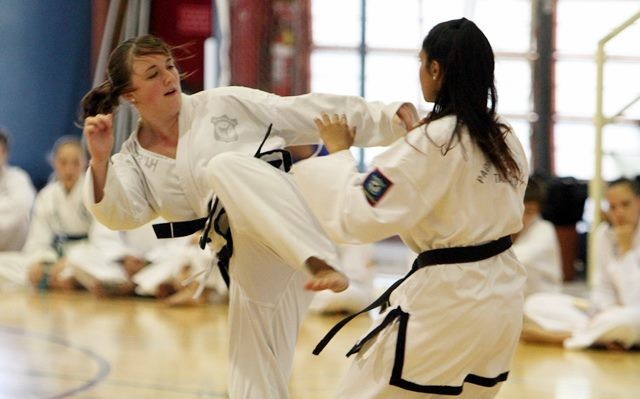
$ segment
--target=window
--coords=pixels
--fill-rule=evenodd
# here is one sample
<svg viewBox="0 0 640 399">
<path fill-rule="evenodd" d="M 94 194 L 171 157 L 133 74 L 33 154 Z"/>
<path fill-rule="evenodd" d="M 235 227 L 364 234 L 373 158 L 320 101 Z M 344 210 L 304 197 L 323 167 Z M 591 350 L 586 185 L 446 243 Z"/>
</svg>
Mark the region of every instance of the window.
<svg viewBox="0 0 640 399">
<path fill-rule="evenodd" d="M 554 135 L 555 159 L 555 170 L 558 175 L 589 179 L 593 176 L 595 128 L 593 120 L 596 109 L 596 62 L 595 57 L 598 41 L 631 16 L 640 10 L 637 0 L 558 0 L 557 4 L 555 100 L 556 110 Z M 639 78 L 640 74 L 640 47 L 637 42 L 640 35 L 640 20 L 605 45 L 606 61 L 604 65 L 603 84 L 603 110 L 606 117 L 613 116 L 640 94 Z M 606 181 L 623 175 L 632 176 L 640 174 L 640 126 L 636 123 L 640 118 L 640 104 L 636 103 L 622 114 L 617 122 L 605 126 L 603 130 L 603 146 L 602 175 Z"/>
<path fill-rule="evenodd" d="M 525 0 L 451 0 L 445 2 L 436 2 L 425 0 L 404 0 L 400 1 L 378 0 L 312 0 L 313 48 L 311 66 L 311 91 L 361 95 L 370 100 L 389 101 L 409 101 L 415 104 L 423 116 L 431 107 L 422 98 L 418 77 L 419 65 L 418 54 L 424 37 L 435 24 L 447 20 L 463 17 L 473 20 L 487 36 L 496 54 L 496 84 L 499 95 L 498 110 L 515 129 L 529 155 L 530 126 L 528 120 L 532 110 L 530 52 L 531 1 Z M 365 166 L 381 149 L 369 148 L 355 151 Z M 365 40 L 362 44 L 363 27 L 365 31 Z M 366 16 L 363 26 L 362 14 Z"/>
</svg>

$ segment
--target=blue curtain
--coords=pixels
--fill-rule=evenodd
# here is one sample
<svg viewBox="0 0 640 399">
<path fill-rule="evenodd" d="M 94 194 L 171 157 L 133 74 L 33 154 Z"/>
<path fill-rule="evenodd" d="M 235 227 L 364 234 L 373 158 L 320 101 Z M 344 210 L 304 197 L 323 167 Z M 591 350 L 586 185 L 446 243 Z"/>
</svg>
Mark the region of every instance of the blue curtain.
<svg viewBox="0 0 640 399">
<path fill-rule="evenodd" d="M 0 0 L 0 124 L 11 133 L 11 148 L 10 163 L 22 167 L 30 174 L 35 185 L 39 188 L 45 183 L 52 171 L 46 160 L 46 155 L 58 137 L 68 134 L 81 135 L 81 130 L 75 126 L 78 103 L 84 93 L 90 88 L 91 38 L 91 0 Z"/>
</svg>

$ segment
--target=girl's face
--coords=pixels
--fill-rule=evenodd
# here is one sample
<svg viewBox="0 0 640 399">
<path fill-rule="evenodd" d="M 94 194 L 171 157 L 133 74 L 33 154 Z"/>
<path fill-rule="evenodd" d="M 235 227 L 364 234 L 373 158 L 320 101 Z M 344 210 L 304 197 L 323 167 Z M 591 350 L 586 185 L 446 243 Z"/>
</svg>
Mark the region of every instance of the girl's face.
<svg viewBox="0 0 640 399">
<path fill-rule="evenodd" d="M 60 146 L 54 155 L 53 166 L 57 180 L 61 182 L 66 190 L 69 191 L 74 187 L 85 169 L 85 159 L 81 147 L 74 143 L 67 143 Z"/>
<path fill-rule="evenodd" d="M 427 55 L 424 51 L 420 51 L 419 55 L 420 61 L 420 67 L 419 76 L 424 100 L 428 102 L 435 102 L 441 86 L 442 76 L 442 72 L 439 63 L 434 60 L 429 62 Z"/>
<path fill-rule="evenodd" d="M 176 116 L 179 112 L 181 103 L 181 90 L 179 74 L 172 57 L 160 54 L 138 57 L 133 60 L 131 82 L 133 87 L 132 91 L 124 95 L 137 109 L 143 118 L 150 117 Z"/>
<path fill-rule="evenodd" d="M 613 226 L 628 225 L 636 226 L 640 217 L 640 199 L 627 184 L 618 184 L 609 188 L 606 193 L 606 198 L 609 204 L 609 209 L 607 213 L 608 218 Z"/>
</svg>

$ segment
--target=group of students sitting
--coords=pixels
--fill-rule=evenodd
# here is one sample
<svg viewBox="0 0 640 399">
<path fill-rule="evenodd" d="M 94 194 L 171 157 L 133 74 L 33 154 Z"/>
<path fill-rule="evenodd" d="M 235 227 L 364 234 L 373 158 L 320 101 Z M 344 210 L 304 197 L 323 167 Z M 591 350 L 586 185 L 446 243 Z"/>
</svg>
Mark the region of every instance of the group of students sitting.
<svg viewBox="0 0 640 399">
<path fill-rule="evenodd" d="M 161 298 L 169 304 L 177 305 L 198 302 L 192 298 L 194 286 L 181 284 L 185 276 L 204 267 L 211 261 L 209 252 L 200 250 L 189 237 L 159 241 L 155 237 L 151 224 L 129 231 L 111 231 L 97 222 L 84 206 L 82 199 L 82 184 L 86 168 L 86 156 L 79 137 L 62 136 L 54 145 L 49 158 L 53 171 L 50 181 L 36 194 L 28 175 L 17 167 L 10 166 L 6 161 L 8 153 L 8 139 L 6 133 L 0 133 L 0 151 L 5 158 L 0 165 L 0 206 L 3 221 L 0 245 L 0 281 L 5 288 L 27 286 L 40 290 L 64 290 L 85 289 L 99 297 L 138 295 Z M 224 288 L 212 280 L 210 292 L 220 291 Z"/>
<path fill-rule="evenodd" d="M 640 343 L 640 230 L 637 225 L 640 220 L 640 189 L 636 180 L 622 178 L 609 182 L 606 191 L 606 202 L 603 206 L 603 223 L 595 230 L 596 259 L 590 270 L 593 276 L 590 290 L 579 297 L 563 293 L 563 277 L 561 252 L 554 225 L 540 216 L 544 203 L 544 186 L 534 178 L 529 180 L 524 200 L 525 206 L 522 231 L 514 238 L 514 252 L 527 269 L 528 277 L 525 292 L 524 319 L 522 339 L 529 342 L 561 344 L 568 349 L 580 349 L 592 347 L 615 349 L 637 348 Z"/>
<path fill-rule="evenodd" d="M 55 143 L 50 155 L 53 174 L 48 184 L 36 193 L 27 173 L 8 164 L 9 144 L 7 134 L 0 130 L 0 291 L 12 287 L 28 287 L 39 290 L 66 290 L 85 289 L 98 297 L 107 297 L 132 295 L 158 298 L 170 305 L 192 305 L 225 299 L 226 283 L 215 273 L 211 274 L 203 295 L 194 298 L 197 282 L 189 283 L 190 277 L 205 269 L 215 260 L 210 251 L 200 250 L 198 236 L 160 240 L 156 239 L 151 223 L 130 231 L 112 231 L 95 221 L 82 202 L 82 182 L 86 168 L 85 152 L 78 137 L 64 136 Z M 597 264 L 590 266 L 596 278 L 588 297 L 579 298 L 564 294 L 561 252 L 553 224 L 543 219 L 541 213 L 544 202 L 544 186 L 534 179 L 529 180 L 524 200 L 523 229 L 514 238 L 514 251 L 527 270 L 528 278 L 525 290 L 525 319 L 522 338 L 528 341 L 561 343 L 567 348 L 585 348 L 595 346 L 629 349 L 640 344 L 640 194 L 636 181 L 623 178 L 609 183 L 606 194 L 607 204 L 606 221 L 597 231 Z M 369 246 L 342 245 L 340 254 L 351 282 L 349 289 L 340 293 L 318 292 L 310 310 L 319 313 L 354 312 L 370 302 L 374 295 L 373 247 Z"/>
</svg>

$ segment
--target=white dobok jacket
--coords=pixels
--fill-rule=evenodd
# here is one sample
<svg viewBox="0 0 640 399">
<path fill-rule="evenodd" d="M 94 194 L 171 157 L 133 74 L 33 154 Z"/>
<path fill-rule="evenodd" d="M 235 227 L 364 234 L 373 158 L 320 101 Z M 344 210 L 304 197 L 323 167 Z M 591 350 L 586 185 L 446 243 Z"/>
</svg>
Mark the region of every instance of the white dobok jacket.
<svg viewBox="0 0 640 399">
<path fill-rule="evenodd" d="M 207 205 L 213 194 L 204 171 L 209 160 L 218 154 L 229 151 L 254 155 L 265 135 L 269 124 L 273 124 L 273 130 L 262 151 L 295 145 L 320 143 L 318 132 L 313 120 L 322 113 L 346 113 L 350 122 L 356 126 L 361 133 L 355 143 L 360 146 L 373 146 L 389 144 L 407 132 L 393 117 L 401 103 L 389 104 L 366 102 L 358 97 L 317 94 L 283 97 L 252 89 L 240 87 L 224 87 L 205 91 L 192 95 L 183 94 L 179 120 L 179 141 L 175 160 L 146 150 L 139 145 L 136 132 L 124 143 L 120 153 L 114 155 L 109 166 L 103 200 L 96 204 L 94 199 L 92 175 L 89 170 L 85 190 L 86 204 L 99 221 L 113 229 L 131 229 L 159 216 L 170 221 L 189 220 L 207 215 Z"/>
<path fill-rule="evenodd" d="M 19 168 L 10 166 L 0 166 L 0 251 L 17 251 L 21 250 L 25 242 L 28 230 L 31 209 L 34 201 L 35 194 L 35 190 L 27 173 Z"/>
</svg>

